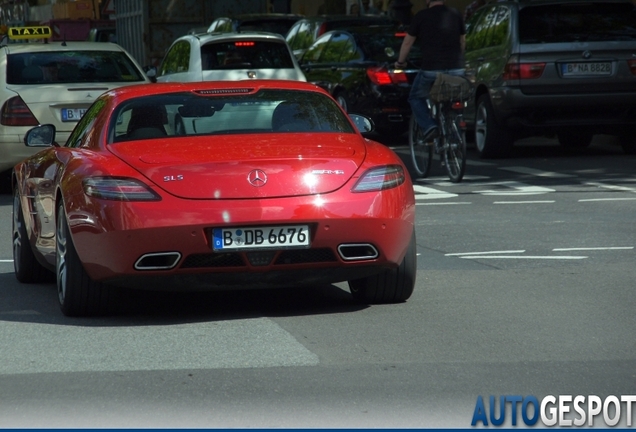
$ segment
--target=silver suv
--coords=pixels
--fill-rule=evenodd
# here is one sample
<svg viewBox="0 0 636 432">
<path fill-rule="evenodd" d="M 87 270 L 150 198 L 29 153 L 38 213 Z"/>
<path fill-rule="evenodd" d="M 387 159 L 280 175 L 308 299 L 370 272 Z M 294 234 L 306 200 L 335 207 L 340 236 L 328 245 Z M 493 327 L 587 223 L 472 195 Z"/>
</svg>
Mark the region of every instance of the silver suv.
<svg viewBox="0 0 636 432">
<path fill-rule="evenodd" d="M 482 157 L 503 156 L 516 139 L 535 135 L 556 135 L 563 147 L 581 148 L 589 145 L 594 134 L 608 134 L 618 136 L 625 153 L 636 154 L 636 13 L 634 4 L 629 0 L 523 0 L 489 3 L 477 10 L 467 22 L 466 49 L 466 73 L 476 86 L 475 98 L 469 105 L 467 111 L 468 129 L 474 130 L 476 147 Z"/>
</svg>

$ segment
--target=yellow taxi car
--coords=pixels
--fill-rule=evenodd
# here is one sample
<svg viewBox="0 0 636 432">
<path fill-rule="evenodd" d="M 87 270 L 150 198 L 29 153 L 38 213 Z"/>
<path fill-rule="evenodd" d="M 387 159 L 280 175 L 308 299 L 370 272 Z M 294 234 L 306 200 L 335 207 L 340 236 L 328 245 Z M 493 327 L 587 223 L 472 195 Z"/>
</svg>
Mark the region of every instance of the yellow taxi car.
<svg viewBox="0 0 636 432">
<path fill-rule="evenodd" d="M 34 153 L 37 149 L 26 147 L 23 142 L 24 134 L 34 126 L 41 124 L 53 124 L 56 128 L 56 142 L 64 143 L 83 114 L 98 96 L 111 89 L 127 85 L 150 82 L 140 65 L 119 45 L 112 43 L 67 41 L 63 42 L 51 42 L 47 40 L 52 36 L 51 28 L 44 26 L 30 27 L 13 27 L 8 29 L 8 36 L 0 44 L 0 173 L 8 172 L 18 162 Z"/>
</svg>

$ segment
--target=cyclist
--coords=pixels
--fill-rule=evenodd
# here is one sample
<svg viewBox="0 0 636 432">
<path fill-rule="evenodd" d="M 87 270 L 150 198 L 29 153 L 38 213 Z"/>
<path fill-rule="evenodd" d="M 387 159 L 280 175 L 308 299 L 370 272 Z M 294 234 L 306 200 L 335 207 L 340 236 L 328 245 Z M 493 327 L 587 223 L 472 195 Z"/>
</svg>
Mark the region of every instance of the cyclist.
<svg viewBox="0 0 636 432">
<path fill-rule="evenodd" d="M 446 6 L 443 0 L 428 0 L 428 7 L 416 13 L 412 20 L 400 49 L 398 58 L 394 66 L 399 69 L 404 68 L 411 49 L 416 40 L 421 49 L 422 58 L 421 69 L 414 80 L 410 91 L 409 100 L 413 114 L 421 130 L 425 141 L 435 136 L 437 132 L 437 124 L 431 116 L 426 101 L 438 73 L 444 73 L 454 75 L 464 75 L 464 69 L 463 54 L 465 46 L 465 26 L 462 16 L 456 9 Z"/>
</svg>

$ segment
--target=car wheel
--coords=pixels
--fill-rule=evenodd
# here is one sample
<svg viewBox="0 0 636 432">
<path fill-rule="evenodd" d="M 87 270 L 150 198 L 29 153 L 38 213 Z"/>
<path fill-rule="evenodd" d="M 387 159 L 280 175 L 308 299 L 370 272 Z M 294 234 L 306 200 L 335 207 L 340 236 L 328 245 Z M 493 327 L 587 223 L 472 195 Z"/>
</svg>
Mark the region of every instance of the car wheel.
<svg viewBox="0 0 636 432">
<path fill-rule="evenodd" d="M 411 296 L 414 289 L 416 277 L 416 248 L 415 233 L 413 232 L 406 254 L 398 268 L 384 270 L 379 274 L 360 279 L 352 280 L 348 282 L 353 299 L 358 303 L 369 304 L 394 303 L 404 302 Z"/>
<path fill-rule="evenodd" d="M 56 251 L 56 275 L 59 301 L 62 312 L 67 316 L 84 316 L 101 315 L 111 312 L 115 299 L 116 288 L 107 287 L 103 284 L 92 280 L 86 272 L 75 249 L 66 218 L 64 206 L 60 203 L 57 208 Z"/>
<path fill-rule="evenodd" d="M 567 130 L 557 132 L 557 137 L 560 145 L 565 148 L 571 149 L 584 148 L 588 147 L 591 143 L 593 138 L 593 134 L 589 132 L 581 131 Z"/>
<path fill-rule="evenodd" d="M 13 206 L 13 224 L 12 233 L 14 272 L 19 282 L 26 283 L 48 282 L 54 280 L 53 273 L 42 266 L 36 259 L 30 244 L 27 233 L 22 210 L 19 193 L 14 189 Z"/>
<path fill-rule="evenodd" d="M 496 121 L 492 104 L 488 95 L 482 95 L 478 101 L 475 122 L 475 145 L 481 158 L 494 158 L 503 156 L 509 150 L 512 145 L 512 137 L 511 133 L 499 125 Z"/>
<path fill-rule="evenodd" d="M 340 106 L 341 106 L 344 111 L 348 113 L 348 106 L 346 98 L 346 93 L 343 91 L 341 91 L 336 94 L 335 99 Z"/>
</svg>

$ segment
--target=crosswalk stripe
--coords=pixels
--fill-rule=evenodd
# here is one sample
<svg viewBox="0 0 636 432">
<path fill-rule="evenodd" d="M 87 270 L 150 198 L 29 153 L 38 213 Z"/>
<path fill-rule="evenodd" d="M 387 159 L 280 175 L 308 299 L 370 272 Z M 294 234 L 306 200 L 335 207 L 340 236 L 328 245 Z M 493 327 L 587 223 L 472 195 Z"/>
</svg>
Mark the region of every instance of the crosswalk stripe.
<svg viewBox="0 0 636 432">
<path fill-rule="evenodd" d="M 567 178 L 576 177 L 573 175 L 553 172 L 545 171 L 526 167 L 516 166 L 511 167 L 499 167 L 499 169 L 519 173 L 532 175 L 540 177 L 559 178 Z"/>
</svg>

